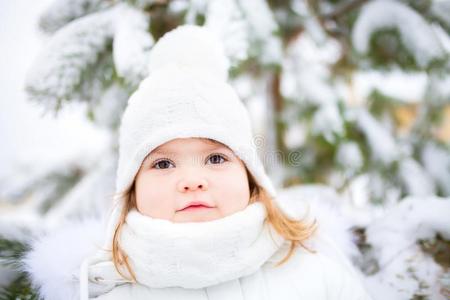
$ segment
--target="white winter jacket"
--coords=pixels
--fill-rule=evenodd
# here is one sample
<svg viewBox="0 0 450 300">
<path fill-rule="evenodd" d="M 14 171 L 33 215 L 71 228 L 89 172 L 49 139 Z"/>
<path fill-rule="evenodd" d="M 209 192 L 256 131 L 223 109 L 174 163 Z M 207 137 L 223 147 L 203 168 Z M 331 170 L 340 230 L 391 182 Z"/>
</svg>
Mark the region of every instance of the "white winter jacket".
<svg viewBox="0 0 450 300">
<path fill-rule="evenodd" d="M 314 253 L 299 247 L 287 262 L 279 266 L 275 266 L 287 253 L 289 244 L 278 236 L 272 236 L 272 241 L 268 238 L 266 226 L 259 226 L 262 215 L 261 206 L 253 205 L 238 213 L 210 224 L 209 229 L 198 234 L 190 234 L 204 229 L 198 223 L 184 232 L 177 231 L 167 222 L 146 223 L 145 219 L 138 217 L 136 227 L 130 229 L 128 244 L 139 244 L 132 256 L 143 258 L 131 261 L 138 278 L 138 284 L 127 282 L 115 272 L 111 262 L 98 255 L 103 227 L 100 222 L 92 221 L 67 227 L 36 242 L 24 261 L 33 283 L 39 290 L 42 297 L 47 300 L 66 299 L 80 299 L 80 279 L 89 290 L 89 299 L 109 300 L 114 299 L 191 299 L 195 300 L 246 299 L 294 299 L 311 300 L 330 299 L 371 299 L 366 292 L 359 275 L 342 251 L 348 252 L 350 244 L 342 223 L 323 202 L 300 199 L 289 199 L 289 193 L 283 193 L 276 199 L 281 208 L 291 216 L 308 216 L 317 219 L 319 230 L 307 241 L 307 247 L 314 249 Z M 139 233 L 141 226 L 151 228 L 147 243 L 131 238 Z M 159 228 L 163 235 L 154 234 L 154 228 Z M 308 193 L 313 196 L 313 189 Z"/>
</svg>

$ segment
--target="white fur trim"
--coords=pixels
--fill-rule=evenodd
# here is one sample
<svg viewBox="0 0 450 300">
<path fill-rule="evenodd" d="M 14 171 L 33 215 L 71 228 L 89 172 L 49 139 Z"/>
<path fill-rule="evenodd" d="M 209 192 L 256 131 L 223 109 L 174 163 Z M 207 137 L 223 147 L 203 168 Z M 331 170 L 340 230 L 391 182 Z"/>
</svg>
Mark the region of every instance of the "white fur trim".
<svg viewBox="0 0 450 300">
<path fill-rule="evenodd" d="M 78 277 L 80 265 L 84 258 L 93 254 L 101 247 L 102 238 L 105 228 L 102 221 L 92 219 L 68 224 L 51 233 L 42 236 L 32 242 L 30 252 L 27 253 L 22 262 L 22 269 L 27 272 L 34 288 L 38 291 L 40 296 L 46 300 L 59 300 L 63 299 L 72 300 L 79 300 L 79 284 Z"/>
</svg>

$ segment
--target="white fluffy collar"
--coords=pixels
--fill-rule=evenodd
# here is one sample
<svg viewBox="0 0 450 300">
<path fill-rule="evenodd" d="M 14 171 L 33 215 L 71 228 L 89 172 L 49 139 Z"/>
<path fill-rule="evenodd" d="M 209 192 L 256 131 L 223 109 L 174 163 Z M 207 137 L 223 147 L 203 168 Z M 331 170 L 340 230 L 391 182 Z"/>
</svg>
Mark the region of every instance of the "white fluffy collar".
<svg viewBox="0 0 450 300">
<path fill-rule="evenodd" d="M 127 253 L 132 268 L 139 283 L 154 288 L 176 287 L 191 288 L 202 288 L 251 274 L 256 271 L 283 246 L 285 240 L 275 232 L 269 224 L 265 222 L 267 214 L 265 207 L 261 202 L 255 202 L 243 210 L 221 219 L 207 222 L 177 223 L 145 216 L 134 210 L 129 212 L 121 234 L 121 247 Z M 91 295 L 104 292 L 104 288 L 109 289 L 115 285 L 126 282 L 114 269 L 109 252 L 102 251 L 84 264 L 85 273 L 83 277 L 88 277 L 90 282 L 96 283 L 101 286 L 90 285 Z"/>
<path fill-rule="evenodd" d="M 254 272 L 281 247 L 282 241 L 265 221 L 266 211 L 262 203 L 257 202 L 234 214 L 224 218 L 208 222 L 194 223 L 173 223 L 168 221 L 146 217 L 136 211 L 132 211 L 128 214 L 127 223 L 122 234 L 122 240 L 124 251 L 129 254 L 132 266 L 136 271 L 137 281 L 150 287 L 161 288 L 168 287 L 201 288 L 248 275 Z M 278 240 L 272 239 L 271 234 Z"/>
</svg>

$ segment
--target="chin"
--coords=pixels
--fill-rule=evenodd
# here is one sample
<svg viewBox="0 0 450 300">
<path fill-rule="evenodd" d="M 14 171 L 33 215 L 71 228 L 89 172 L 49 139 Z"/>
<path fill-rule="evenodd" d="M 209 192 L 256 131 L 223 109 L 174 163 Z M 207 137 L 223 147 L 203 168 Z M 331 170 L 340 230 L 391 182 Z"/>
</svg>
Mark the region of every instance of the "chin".
<svg viewBox="0 0 450 300">
<path fill-rule="evenodd" d="M 202 213 L 190 212 L 178 212 L 174 217 L 173 222 L 179 223 L 192 222 L 203 222 L 212 221 L 221 218 L 221 216 L 215 212 Z"/>
</svg>

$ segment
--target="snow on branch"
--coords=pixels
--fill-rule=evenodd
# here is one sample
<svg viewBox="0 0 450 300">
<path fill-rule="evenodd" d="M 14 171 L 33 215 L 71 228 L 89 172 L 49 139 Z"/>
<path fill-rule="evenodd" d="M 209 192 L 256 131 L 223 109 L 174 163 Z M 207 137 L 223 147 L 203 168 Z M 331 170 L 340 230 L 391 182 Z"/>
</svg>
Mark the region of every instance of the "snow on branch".
<svg viewBox="0 0 450 300">
<path fill-rule="evenodd" d="M 255 37 L 256 42 L 262 49 L 260 50 L 261 60 L 264 63 L 277 63 L 281 62 L 282 56 L 281 40 L 274 35 L 279 30 L 278 25 L 272 12 L 267 2 L 262 0 L 248 0 L 238 2 L 248 22 L 250 30 L 254 33 L 248 37 Z"/>
<path fill-rule="evenodd" d="M 237 65 L 240 61 L 250 57 L 258 56 L 263 64 L 280 63 L 282 55 L 282 47 L 280 38 L 275 35 L 279 29 L 273 14 L 268 5 L 265 1 L 259 0 L 239 1 L 233 0 L 209 1 L 206 13 L 206 21 L 205 25 L 219 34 L 222 38 L 227 56 L 231 59 L 232 65 Z"/>
<path fill-rule="evenodd" d="M 388 29 L 394 29 L 398 30 L 401 40 L 404 45 L 412 54 L 418 66 L 425 67 L 432 61 L 443 56 L 444 52 L 440 43 L 432 29 L 424 19 L 416 12 L 412 9 L 397 1 L 380 0 L 378 1 L 371 1 L 364 6 L 354 26 L 352 34 L 353 45 L 358 52 L 366 54 L 370 51 L 370 41 L 373 34 L 379 30 Z"/>
<path fill-rule="evenodd" d="M 149 27 L 149 16 L 145 15 L 142 11 L 127 5 L 123 5 L 121 16 L 118 21 L 117 28 L 114 38 L 113 45 L 113 52 L 114 62 L 118 75 L 133 86 L 137 86 L 140 81 L 147 76 L 147 71 L 148 59 L 150 50 L 154 43 L 154 39 L 148 31 Z"/>
<path fill-rule="evenodd" d="M 365 135 L 371 150 L 374 159 L 383 163 L 387 165 L 398 159 L 400 155 L 399 150 L 394 138 L 386 128 L 378 121 L 365 109 L 362 109 L 355 111 L 356 115 L 356 123 Z"/>
<path fill-rule="evenodd" d="M 225 51 L 227 55 L 230 59 L 231 65 L 235 66 L 244 60 L 248 58 L 249 41 L 247 25 L 243 16 L 237 5 L 236 1 L 232 0 L 214 0 L 209 2 L 206 13 L 206 19 L 205 26 L 218 34 L 223 42 Z"/>
<path fill-rule="evenodd" d="M 449 31 L 450 29 L 450 2 L 445 0 L 433 0 L 431 6 L 430 11 L 433 16 L 434 16 L 440 21 L 445 24 L 445 26 Z"/>
<path fill-rule="evenodd" d="M 440 291 L 444 287 L 442 281 L 444 274 L 443 267 L 436 263 L 431 256 L 423 252 L 418 244 L 420 240 L 434 240 L 438 234 L 448 241 L 450 237 L 450 198 L 440 198 L 432 196 L 429 197 L 408 197 L 403 200 L 383 217 L 373 222 L 366 228 L 366 240 L 372 248 L 372 252 L 379 265 L 379 271 L 371 276 L 366 277 L 366 282 L 373 295 L 378 295 L 380 299 L 412 299 L 416 295 L 428 295 L 430 299 L 445 299 Z"/>
<path fill-rule="evenodd" d="M 113 21 L 116 11 L 115 9 L 110 9 L 103 12 L 96 13 L 83 17 L 72 22 L 57 32 L 50 41 L 50 43 L 38 57 L 27 75 L 26 82 L 26 90 L 31 98 L 43 103 L 47 108 L 54 109 L 58 109 L 62 101 L 71 99 L 80 85 L 82 80 L 82 75 L 88 68 L 96 63 L 99 57 L 107 48 L 110 45 L 114 30 Z"/>
<path fill-rule="evenodd" d="M 67 24 L 76 19 L 105 8 L 111 5 L 112 2 L 105 1 L 101 0 L 56 0 L 52 3 L 51 3 L 41 16 L 39 20 L 39 26 L 43 31 L 48 33 L 52 33 L 58 30 Z"/>
</svg>

